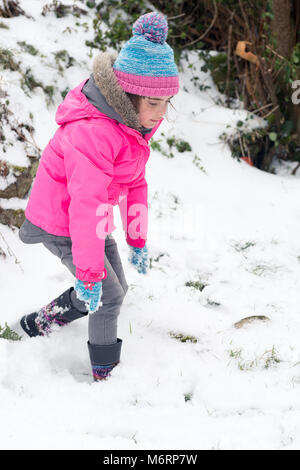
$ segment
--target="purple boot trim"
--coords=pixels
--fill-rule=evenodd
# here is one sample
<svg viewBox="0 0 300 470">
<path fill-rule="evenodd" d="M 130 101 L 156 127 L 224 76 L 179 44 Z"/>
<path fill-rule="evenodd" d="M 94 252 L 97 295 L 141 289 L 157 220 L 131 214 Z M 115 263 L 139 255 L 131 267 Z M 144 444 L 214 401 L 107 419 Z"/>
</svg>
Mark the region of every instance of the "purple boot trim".
<svg viewBox="0 0 300 470">
<path fill-rule="evenodd" d="M 105 366 L 99 365 L 94 365 L 92 366 L 92 370 L 93 376 L 95 381 L 103 380 L 107 379 L 110 375 L 110 373 L 112 370 L 118 363 L 114 363 L 116 364 L 106 365 Z"/>
<path fill-rule="evenodd" d="M 70 322 L 63 319 L 62 314 L 68 309 L 58 306 L 56 302 L 52 301 L 47 305 L 40 310 L 35 320 L 36 325 L 41 335 L 48 335 L 52 330 L 53 324 L 58 324 L 56 325 L 62 326 Z"/>
</svg>

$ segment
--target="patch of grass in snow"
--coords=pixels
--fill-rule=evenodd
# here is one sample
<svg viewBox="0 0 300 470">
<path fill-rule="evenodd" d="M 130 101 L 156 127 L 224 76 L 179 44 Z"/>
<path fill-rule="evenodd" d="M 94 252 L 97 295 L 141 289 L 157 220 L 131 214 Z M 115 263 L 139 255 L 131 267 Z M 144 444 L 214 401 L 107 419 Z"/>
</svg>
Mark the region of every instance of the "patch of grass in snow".
<svg viewBox="0 0 300 470">
<path fill-rule="evenodd" d="M 151 149 L 155 151 L 156 150 L 160 152 L 161 152 L 161 146 L 158 140 L 151 139 L 150 144 Z"/>
<path fill-rule="evenodd" d="M 253 267 L 248 269 L 247 270 L 247 271 L 257 276 L 263 277 L 264 276 L 272 273 L 276 273 L 277 271 L 281 266 L 270 265 L 264 264 L 258 264 Z"/>
<path fill-rule="evenodd" d="M 160 253 L 157 257 L 152 260 L 155 262 L 159 262 L 160 258 L 168 254 L 164 253 Z"/>
<path fill-rule="evenodd" d="M 63 99 L 65 98 L 67 94 L 70 90 L 70 88 L 68 87 L 66 88 L 62 91 L 61 90 L 61 95 Z"/>
<path fill-rule="evenodd" d="M 187 281 L 185 284 L 185 286 L 189 287 L 193 287 L 195 289 L 200 291 L 201 292 L 203 291 L 206 286 L 207 288 L 207 284 L 206 284 L 199 280 L 195 281 Z"/>
<path fill-rule="evenodd" d="M 27 43 L 24 41 L 18 41 L 17 43 L 21 48 L 24 52 L 29 53 L 29 54 L 34 56 L 38 55 L 39 51 L 32 45 Z"/>
<path fill-rule="evenodd" d="M 179 340 L 179 341 L 184 343 L 188 342 L 197 343 L 198 341 L 196 337 L 191 335 L 185 335 L 181 333 L 168 332 L 171 338 Z"/>
<path fill-rule="evenodd" d="M 4 327 L 3 328 L 0 324 L 0 338 L 9 340 L 14 341 L 20 341 L 22 337 L 22 336 L 19 335 L 8 326 L 6 322 Z"/>
<path fill-rule="evenodd" d="M 252 269 L 251 270 L 252 274 L 255 274 L 257 276 L 262 276 L 269 268 L 270 267 L 264 264 L 259 264 Z"/>
<path fill-rule="evenodd" d="M 208 298 L 207 299 L 207 304 L 210 306 L 215 307 L 219 307 L 221 304 L 218 302 L 212 300 Z"/>
<path fill-rule="evenodd" d="M 237 359 L 241 357 L 241 355 L 242 349 L 239 349 L 235 350 L 231 350 L 229 351 L 229 355 L 232 359 L 233 358 Z"/>
<path fill-rule="evenodd" d="M 239 361 L 238 366 L 239 370 L 242 371 L 249 371 L 256 367 L 257 367 L 257 359 L 253 360 L 249 360 Z"/>
<path fill-rule="evenodd" d="M 166 142 L 169 147 L 163 146 L 162 138 L 157 140 L 151 139 L 150 146 L 152 150 L 157 151 L 168 158 L 174 158 L 174 153 L 170 150 L 175 146 L 176 150 L 181 153 L 186 152 L 191 152 L 192 148 L 188 142 L 180 139 L 176 139 L 175 137 L 166 138 Z M 201 158 L 195 154 L 193 158 L 193 164 L 200 170 L 204 173 L 207 174 L 207 173 L 204 167 L 201 163 Z M 164 136 L 164 133 L 160 134 Z"/>
<path fill-rule="evenodd" d="M 84 32 L 88 32 L 89 30 L 89 26 L 87 22 L 79 23 L 81 22 L 76 22 L 76 24 L 75 22 L 76 26 L 84 28 Z"/>
<path fill-rule="evenodd" d="M 186 402 L 191 401 L 193 397 L 193 395 L 190 391 L 189 393 L 185 393 L 184 396 L 185 403 Z"/>
<path fill-rule="evenodd" d="M 14 71 L 20 71 L 20 65 L 14 60 L 13 53 L 9 50 L 4 48 L 0 48 L 0 67 L 3 69 Z"/>
<path fill-rule="evenodd" d="M 251 247 L 252 247 L 256 245 L 256 243 L 252 241 L 249 241 L 245 242 L 237 242 L 233 244 L 234 249 L 239 252 L 242 252 L 249 249 Z"/>
<path fill-rule="evenodd" d="M 149 269 L 153 269 L 154 267 L 153 263 L 158 263 L 162 257 L 166 256 L 170 256 L 169 255 L 168 253 L 160 253 L 156 258 L 150 257 L 149 260 Z M 159 269 L 163 271 L 164 272 L 162 268 L 160 267 L 156 268 Z"/>
<path fill-rule="evenodd" d="M 14 145 L 15 139 L 21 142 L 23 142 L 27 156 L 35 154 L 38 157 L 40 154 L 40 150 L 36 144 L 33 135 L 34 127 L 27 123 L 22 123 L 18 121 L 13 112 L 8 106 L 10 101 L 8 100 L 4 103 L 0 104 L 0 144 L 4 153 L 6 153 L 8 149 Z M 9 176 L 10 165 L 2 160 L 0 162 L 0 176 L 6 178 Z M 7 133 L 7 127 L 14 135 L 14 139 L 9 139 Z M 2 194 L 1 197 L 7 197 Z"/>
<path fill-rule="evenodd" d="M 32 72 L 30 68 L 27 68 L 25 72 L 22 76 L 21 82 L 21 86 L 25 93 L 28 94 L 28 89 L 30 92 L 32 91 L 37 87 L 42 87 L 42 84 L 39 80 L 38 82 L 32 73 Z"/>
<path fill-rule="evenodd" d="M 1 21 L 0 24 L 0 28 L 5 29 L 9 29 L 9 26 L 4 23 Z"/>
<path fill-rule="evenodd" d="M 179 196 L 177 196 L 173 194 L 171 194 L 171 198 L 172 197 L 174 202 L 174 206 L 170 208 L 173 210 L 176 210 L 180 205 L 180 201 L 178 197 Z"/>
<path fill-rule="evenodd" d="M 21 82 L 21 86 L 23 90 L 27 96 L 30 96 L 30 92 L 32 92 L 35 88 L 40 87 L 41 87 L 46 95 L 46 99 L 47 105 L 49 105 L 54 102 L 53 97 L 54 97 L 55 89 L 53 85 L 46 85 L 46 86 L 40 81 L 36 80 L 30 68 L 27 68 L 25 72 L 23 73 L 22 74 Z"/>
<path fill-rule="evenodd" d="M 186 141 L 173 136 L 166 137 L 164 133 L 160 133 L 166 140 L 161 139 L 155 140 L 151 139 L 150 146 L 152 150 L 156 150 L 160 152 L 160 153 L 168 158 L 174 158 L 173 150 L 177 150 L 180 153 L 189 152 L 193 151 L 191 145 Z"/>
<path fill-rule="evenodd" d="M 194 165 L 200 170 L 204 173 L 207 174 L 206 170 L 205 169 L 201 163 L 201 158 L 196 155 L 194 155 L 193 162 Z"/>
<path fill-rule="evenodd" d="M 255 357 L 252 359 L 244 359 L 242 355 L 242 348 L 236 350 L 232 349 L 228 351 L 229 357 L 234 359 L 238 361 L 238 369 L 241 371 L 250 371 L 259 368 L 268 369 L 277 365 L 283 361 L 279 357 L 278 353 L 274 345 L 273 345 L 271 349 L 266 350 L 261 356 Z"/>
<path fill-rule="evenodd" d="M 168 145 L 170 148 L 175 147 L 180 153 L 189 152 L 193 150 L 188 142 L 181 139 L 177 139 L 176 137 L 172 136 L 172 137 L 166 139 Z"/>
<path fill-rule="evenodd" d="M 62 64 L 62 62 L 65 66 L 65 68 L 68 68 L 74 65 L 75 61 L 75 59 L 71 56 L 69 55 L 68 51 L 64 49 L 65 50 L 60 50 L 54 53 L 53 54 L 55 58 L 55 61 L 57 65 L 59 73 L 63 76 L 64 68 Z"/>
<path fill-rule="evenodd" d="M 265 363 L 264 368 L 268 369 L 270 367 L 279 364 L 281 361 L 279 357 L 278 358 L 278 353 L 273 345 L 272 349 L 264 353 L 265 359 Z"/>
</svg>

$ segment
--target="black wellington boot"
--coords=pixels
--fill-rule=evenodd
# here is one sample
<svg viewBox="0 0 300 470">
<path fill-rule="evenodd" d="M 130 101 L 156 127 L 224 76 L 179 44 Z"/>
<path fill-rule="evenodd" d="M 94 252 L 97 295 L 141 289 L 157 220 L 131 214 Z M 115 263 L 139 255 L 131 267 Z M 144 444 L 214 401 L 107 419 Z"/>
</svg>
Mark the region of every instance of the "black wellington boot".
<svg viewBox="0 0 300 470">
<path fill-rule="evenodd" d="M 117 338 L 117 342 L 113 344 L 105 345 L 95 345 L 88 342 L 88 348 L 92 369 L 94 381 L 98 381 L 107 379 L 110 375 L 110 373 L 115 366 L 119 364 L 120 360 L 122 341 L 120 338 Z"/>
<path fill-rule="evenodd" d="M 42 336 L 47 335 L 52 332 L 53 328 L 56 326 L 63 326 L 75 320 L 83 317 L 87 315 L 87 311 L 83 312 L 74 307 L 72 303 L 71 294 L 74 289 L 75 288 L 71 287 L 39 311 L 23 316 L 20 321 L 20 324 L 23 330 L 31 337 Z"/>
</svg>

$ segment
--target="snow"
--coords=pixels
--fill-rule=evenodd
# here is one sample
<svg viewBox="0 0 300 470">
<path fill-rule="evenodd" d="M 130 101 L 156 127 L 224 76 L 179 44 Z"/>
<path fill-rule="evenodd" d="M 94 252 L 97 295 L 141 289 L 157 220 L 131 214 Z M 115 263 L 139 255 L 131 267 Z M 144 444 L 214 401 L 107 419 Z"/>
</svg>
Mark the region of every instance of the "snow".
<svg viewBox="0 0 300 470">
<path fill-rule="evenodd" d="M 300 449 L 300 338 L 300 242 L 299 175 L 292 176 L 286 165 L 276 165 L 276 174 L 266 173 L 232 158 L 228 147 L 218 139 L 228 124 L 235 127 L 237 120 L 245 120 L 247 112 L 241 109 L 227 109 L 216 101 L 221 98 L 207 73 L 200 76 L 211 89 L 200 91 L 190 80 L 192 68 L 184 67 L 180 75 L 182 90 L 173 100 L 175 108 L 154 137 L 164 142 L 169 135 L 190 142 L 192 152 L 179 153 L 175 149 L 173 159 L 153 150 L 147 166 L 150 212 L 148 245 L 153 267 L 146 276 L 140 275 L 127 262 L 128 250 L 123 234 L 119 211 L 115 210 L 116 238 L 129 286 L 119 319 L 119 337 L 123 339 L 121 362 L 107 382 L 92 382 L 87 346 L 87 318 L 77 321 L 45 338 L 37 338 L 14 342 L 0 339 L 0 448 L 8 449 Z M 47 106 L 43 91 L 39 88 L 29 97 L 23 93 L 17 80 L 10 81 L 10 72 L 1 70 L 1 79 L 15 108 L 27 119 L 30 111 L 34 114 L 35 139 L 42 149 L 57 128 L 54 119 L 60 91 L 75 86 L 90 73 L 92 61 L 84 41 L 92 37 L 92 12 L 83 19 L 91 26 L 87 32 L 75 25 L 77 19 L 71 15 L 57 20 L 52 12 L 44 17 L 39 14 L 45 1 L 24 0 L 19 4 L 32 18 L 20 17 L 2 20 L 10 27 L 0 41 L 0 47 L 17 48 L 16 43 L 25 39 L 47 57 L 25 55 L 36 76 L 47 85 L 56 82 L 55 104 Z M 73 284 L 72 276 L 49 251 L 39 245 L 23 245 L 19 239 L 17 231 L 1 225 L 0 248 L 11 255 L 0 259 L 1 310 L 0 325 L 12 324 L 24 314 L 36 311 Z M 58 74 L 52 52 L 66 48 L 76 62 L 63 76 Z M 234 322 L 253 315 L 265 315 L 270 321 L 255 321 L 239 329 L 234 328 Z M 182 342 L 172 337 L 172 333 L 193 336 L 198 342 Z M 1 207 L 24 207 L 24 201 L 11 200 L 3 205 L 1 199 Z M 185 285 L 191 281 L 200 281 L 207 286 L 201 291 Z M 194 164 L 195 155 L 199 156 L 202 170 Z M 67 26 L 78 32 L 63 33 Z M 198 66 L 195 56 L 189 58 Z"/>
</svg>

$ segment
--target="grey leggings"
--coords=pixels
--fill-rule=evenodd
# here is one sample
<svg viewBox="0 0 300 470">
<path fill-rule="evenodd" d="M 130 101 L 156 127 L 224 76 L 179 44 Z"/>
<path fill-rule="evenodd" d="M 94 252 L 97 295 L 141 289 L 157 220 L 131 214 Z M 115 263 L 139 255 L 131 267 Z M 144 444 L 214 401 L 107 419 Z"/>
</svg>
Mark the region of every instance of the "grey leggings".
<svg viewBox="0 0 300 470">
<path fill-rule="evenodd" d="M 102 282 L 102 306 L 94 313 L 89 315 L 88 329 L 89 341 L 91 344 L 102 345 L 112 344 L 117 342 L 117 320 L 120 310 L 122 304 L 128 288 L 124 273 L 116 242 L 112 235 L 108 235 L 105 240 L 105 257 L 104 264 L 107 272 L 107 276 Z M 52 235 L 47 233 L 41 240 L 44 246 L 55 255 L 59 257 L 61 261 L 75 277 L 76 268 L 73 262 L 72 251 L 72 243 L 70 237 L 61 237 Z M 86 309 L 83 302 L 78 299 L 74 290 L 71 295 L 71 299 L 74 307 L 85 313 Z"/>
</svg>

